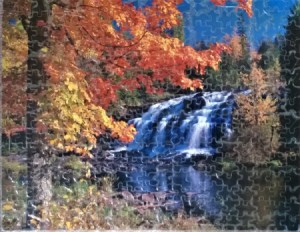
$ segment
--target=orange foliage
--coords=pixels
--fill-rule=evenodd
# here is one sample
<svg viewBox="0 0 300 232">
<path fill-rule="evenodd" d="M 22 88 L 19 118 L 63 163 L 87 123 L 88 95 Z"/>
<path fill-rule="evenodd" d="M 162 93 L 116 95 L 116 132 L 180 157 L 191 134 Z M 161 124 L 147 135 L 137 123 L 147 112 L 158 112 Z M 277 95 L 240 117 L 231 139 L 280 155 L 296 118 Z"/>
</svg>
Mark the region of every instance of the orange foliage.
<svg viewBox="0 0 300 232">
<path fill-rule="evenodd" d="M 3 23 L 3 48 L 2 53 L 3 57 L 2 62 L 2 112 L 3 121 L 2 126 L 4 132 L 7 136 L 11 136 L 15 133 L 25 130 L 23 117 L 25 117 L 26 105 L 26 92 L 25 88 L 26 82 L 26 71 L 27 49 L 27 40 L 26 33 L 23 29 L 21 25 L 20 21 L 17 21 L 16 26 L 12 26 L 7 24 L 8 23 Z"/>
<path fill-rule="evenodd" d="M 40 115 L 40 121 L 48 127 L 54 133 L 48 136 L 51 144 L 60 148 L 86 154 L 89 149 L 95 145 L 95 137 L 108 130 L 115 137 L 125 142 L 132 141 L 136 132 L 134 127 L 123 122 L 117 122 L 107 115 L 105 109 L 112 103 L 117 100 L 117 90 L 124 89 L 129 91 L 144 87 L 148 93 L 157 93 L 163 91 L 154 86 L 156 82 L 163 82 L 167 80 L 173 84 L 188 89 L 202 88 L 201 80 L 193 80 L 186 77 L 184 73 L 186 66 L 199 66 L 203 74 L 207 65 L 217 70 L 222 51 L 229 51 L 228 46 L 221 44 L 214 44 L 210 49 L 198 52 L 188 46 L 184 46 L 183 42 L 177 39 L 161 33 L 166 29 L 170 29 L 180 23 L 180 13 L 176 6 L 182 1 L 153 0 L 152 5 L 141 9 L 136 9 L 130 4 L 126 4 L 119 0 L 88 0 L 80 1 L 73 0 L 66 6 L 53 5 L 52 11 L 53 19 L 52 23 L 55 28 L 52 32 L 50 41 L 52 45 L 44 58 L 45 68 L 49 76 L 49 87 L 45 102 L 54 102 L 54 104 L 40 104 L 44 112 L 52 112 Z"/>
<path fill-rule="evenodd" d="M 129 91 L 144 87 L 148 93 L 159 93 L 163 91 L 156 87 L 156 83 L 166 81 L 186 89 L 195 89 L 203 87 L 200 80 L 187 78 L 184 72 L 186 66 L 193 67 L 199 67 L 203 75 L 207 66 L 217 69 L 223 51 L 229 52 L 230 48 L 223 44 L 212 45 L 208 50 L 196 51 L 191 47 L 185 45 L 178 39 L 170 36 L 164 31 L 179 25 L 182 16 L 177 7 L 183 0 L 153 0 L 151 5 L 144 8 L 136 8 L 131 4 L 124 3 L 120 0 L 71 0 L 59 5 L 52 4 L 51 33 L 49 40 L 49 48 L 42 48 L 40 56 L 44 63 L 44 67 L 49 77 L 47 89 L 39 95 L 39 106 L 42 113 L 38 116 L 37 129 L 40 133 L 48 131 L 46 134 L 50 144 L 58 148 L 89 155 L 89 150 L 96 145 L 96 136 L 108 131 L 115 137 L 125 142 L 129 142 L 133 139 L 136 132 L 133 126 L 125 123 L 116 121 L 111 117 L 107 115 L 106 110 L 110 104 L 117 100 L 117 91 L 121 89 Z M 246 10 L 250 16 L 251 0 L 246 1 L 238 1 L 238 6 Z M 26 97 L 22 97 L 23 108 L 13 107 L 18 110 L 18 115 L 24 115 Z M 48 27 L 48 22 L 38 21 L 37 26 Z M 226 1 L 210 0 L 217 5 L 224 5 Z M 9 81 L 5 89 L 9 91 Z M 8 98 L 5 104 L 11 104 Z M 19 97 L 26 94 L 18 93 Z M 27 50 L 22 47 L 23 53 Z M 27 40 L 21 40 L 26 44 Z"/>
<path fill-rule="evenodd" d="M 252 7 L 252 0 L 235 0 L 238 4 L 237 8 L 239 8 L 245 10 L 247 14 L 248 14 L 251 18 L 253 14 Z M 211 0 L 212 3 L 219 6 L 225 5 L 228 0 Z"/>
<path fill-rule="evenodd" d="M 253 15 L 252 4 L 252 0 L 238 0 L 238 7 L 246 11 L 246 12 L 251 18 Z"/>
<path fill-rule="evenodd" d="M 100 77 L 96 77 L 98 78 L 94 78 L 90 79 L 89 84 L 92 97 L 92 100 L 94 104 L 99 105 L 106 109 L 111 103 L 117 100 L 116 90 L 117 88 L 112 85 L 110 81 L 103 79 Z"/>
<path fill-rule="evenodd" d="M 211 0 L 212 3 L 216 5 L 221 6 L 226 4 L 227 0 Z"/>
<path fill-rule="evenodd" d="M 242 40 L 240 36 L 236 35 L 235 35 L 231 37 L 229 44 L 231 49 L 231 53 L 234 58 L 238 60 L 239 59 L 243 56 Z"/>
<path fill-rule="evenodd" d="M 257 63 L 261 60 L 262 56 L 261 54 L 260 54 L 256 51 L 251 51 L 250 54 L 251 59 L 255 62 Z"/>
<path fill-rule="evenodd" d="M 161 0 L 153 0 L 152 2 L 152 6 L 150 7 L 146 7 L 144 11 L 147 19 L 147 21 L 149 24 L 149 29 L 152 31 L 161 32 L 165 29 L 171 28 L 179 24 L 179 18 L 176 16 L 180 15 L 180 13 L 176 6 L 184 1 L 180 0 L 175 0 L 171 1 Z"/>
</svg>

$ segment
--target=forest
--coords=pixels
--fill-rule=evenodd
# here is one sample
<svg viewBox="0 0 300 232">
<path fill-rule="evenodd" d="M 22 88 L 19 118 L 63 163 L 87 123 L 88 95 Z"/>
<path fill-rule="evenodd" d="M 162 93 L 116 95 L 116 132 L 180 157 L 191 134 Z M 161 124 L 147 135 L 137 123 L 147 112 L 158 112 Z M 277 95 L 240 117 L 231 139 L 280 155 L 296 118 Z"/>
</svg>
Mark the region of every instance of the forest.
<svg viewBox="0 0 300 232">
<path fill-rule="evenodd" d="M 300 221 L 299 208 L 291 199 L 300 199 L 297 191 L 292 190 L 299 185 L 300 143 L 300 26 L 300 2 L 296 1 L 290 12 L 285 25 L 285 33 L 276 35 L 273 39 L 261 41 L 258 47 L 253 47 L 248 34 L 246 21 L 254 15 L 253 0 L 207 0 L 207 8 L 220 8 L 232 5 L 232 12 L 238 16 L 235 29 L 217 42 L 198 41 L 194 46 L 185 44 L 184 15 L 178 8 L 183 0 L 153 0 L 141 7 L 123 0 L 17 0 L 3 2 L 2 35 L 2 109 L 1 127 L 2 201 L 1 229 L 8 230 L 37 229 L 47 230 L 132 229 L 204 230 L 231 229 L 281 229 L 297 230 Z M 246 209 L 229 202 L 233 194 L 220 188 L 219 182 L 237 190 L 240 198 L 257 206 L 258 210 L 250 207 Z M 272 203 L 251 199 L 251 192 L 241 191 L 249 185 L 262 197 L 270 196 Z M 240 212 L 245 211 L 258 215 L 255 219 L 235 216 L 243 223 L 234 222 L 237 218 L 223 215 L 230 215 L 231 210 Z M 286 218 L 280 213 L 290 208 L 290 217 Z M 253 183 L 247 183 L 248 175 L 252 178 Z M 272 206 L 274 201 L 278 208 Z"/>
</svg>

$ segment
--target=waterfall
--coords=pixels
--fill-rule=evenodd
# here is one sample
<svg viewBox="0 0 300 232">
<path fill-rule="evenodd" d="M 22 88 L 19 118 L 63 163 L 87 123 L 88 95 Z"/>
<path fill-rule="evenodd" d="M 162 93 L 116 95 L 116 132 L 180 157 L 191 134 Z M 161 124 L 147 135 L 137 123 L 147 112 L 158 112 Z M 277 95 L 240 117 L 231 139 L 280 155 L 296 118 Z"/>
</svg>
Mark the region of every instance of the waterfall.
<svg viewBox="0 0 300 232">
<path fill-rule="evenodd" d="M 207 156 L 215 154 L 217 145 L 221 138 L 230 136 L 231 132 L 232 112 L 234 101 L 232 92 L 224 92 L 198 93 L 177 98 L 153 105 L 140 118 L 136 118 L 127 122 L 134 125 L 138 132 L 133 142 L 127 144 L 125 150 L 129 152 L 132 151 L 138 151 L 150 157 L 161 156 L 166 156 L 178 154 L 186 154 L 187 156 L 198 155 L 205 155 Z"/>
</svg>

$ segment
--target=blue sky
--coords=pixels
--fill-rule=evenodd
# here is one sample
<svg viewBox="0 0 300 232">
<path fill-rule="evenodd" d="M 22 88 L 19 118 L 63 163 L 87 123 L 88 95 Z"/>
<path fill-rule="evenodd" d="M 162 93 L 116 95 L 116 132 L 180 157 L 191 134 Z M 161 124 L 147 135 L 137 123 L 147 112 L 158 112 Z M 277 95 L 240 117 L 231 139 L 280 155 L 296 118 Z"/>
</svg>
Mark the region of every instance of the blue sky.
<svg viewBox="0 0 300 232">
<path fill-rule="evenodd" d="M 211 42 L 222 41 L 222 38 L 227 34 L 232 34 L 236 27 L 238 13 L 235 9 L 235 4 L 230 2 L 224 7 L 216 7 L 211 4 L 209 0 L 185 0 L 184 3 L 179 6 L 179 9 L 184 13 L 184 22 L 185 40 L 186 44 L 193 45 L 199 40 L 203 40 L 207 42 Z M 257 47 L 262 40 L 274 39 L 275 36 L 279 34 L 284 34 L 285 30 L 284 27 L 287 22 L 287 18 L 293 5 L 295 4 L 296 0 L 253 0 L 253 6 L 254 14 L 252 18 L 249 18 L 244 12 L 244 17 L 246 21 L 248 37 L 252 46 L 253 47 Z"/>
<path fill-rule="evenodd" d="M 185 44 L 193 45 L 198 41 L 203 40 L 207 42 L 214 42 L 221 41 L 227 33 L 231 36 L 236 26 L 238 13 L 235 9 L 236 3 L 229 1 L 225 7 L 216 7 L 208 0 L 186 0 L 178 7 L 184 16 Z M 275 36 L 279 34 L 284 34 L 284 30 L 290 10 L 297 0 L 253 0 L 253 6 L 254 14 L 252 18 L 248 18 L 247 14 L 244 14 L 247 24 L 247 32 L 252 47 L 258 47 L 262 40 L 267 40 L 274 39 Z M 152 0 L 123 0 L 126 2 L 133 2 L 137 7 L 141 7 L 148 3 L 149 4 Z"/>
</svg>

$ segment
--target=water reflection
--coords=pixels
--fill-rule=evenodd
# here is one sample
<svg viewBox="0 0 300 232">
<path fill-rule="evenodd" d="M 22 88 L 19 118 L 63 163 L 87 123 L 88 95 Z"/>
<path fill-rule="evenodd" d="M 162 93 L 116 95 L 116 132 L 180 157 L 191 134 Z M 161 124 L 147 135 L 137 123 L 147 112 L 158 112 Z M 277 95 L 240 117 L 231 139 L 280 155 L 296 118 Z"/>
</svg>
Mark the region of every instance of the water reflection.
<svg viewBox="0 0 300 232">
<path fill-rule="evenodd" d="M 174 200 L 178 201 L 178 206 L 183 205 L 187 212 L 194 215 L 205 215 L 214 222 L 215 225 L 223 229 L 266 229 L 295 230 L 300 229 L 300 206 L 299 168 L 293 168 L 275 171 L 267 168 L 242 168 L 230 171 L 224 172 L 213 170 L 198 170 L 192 166 L 174 166 L 162 167 L 147 166 L 139 165 L 134 171 L 118 173 L 118 181 L 116 184 L 116 190 L 127 190 L 133 192 L 169 192 L 172 196 Z"/>
</svg>

